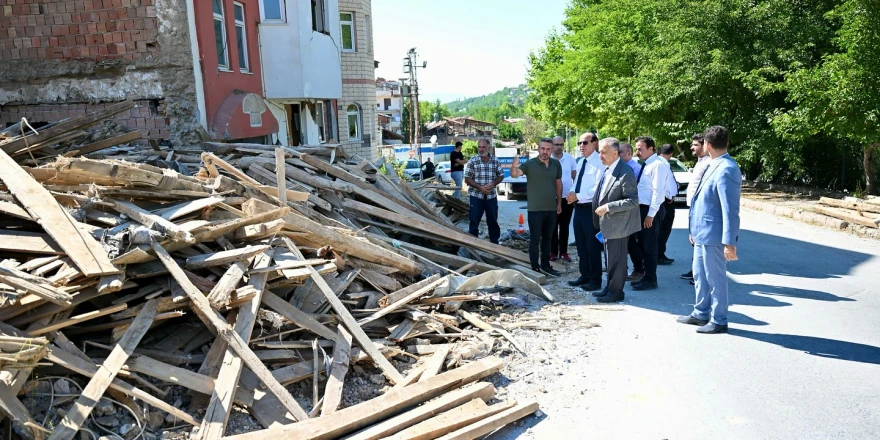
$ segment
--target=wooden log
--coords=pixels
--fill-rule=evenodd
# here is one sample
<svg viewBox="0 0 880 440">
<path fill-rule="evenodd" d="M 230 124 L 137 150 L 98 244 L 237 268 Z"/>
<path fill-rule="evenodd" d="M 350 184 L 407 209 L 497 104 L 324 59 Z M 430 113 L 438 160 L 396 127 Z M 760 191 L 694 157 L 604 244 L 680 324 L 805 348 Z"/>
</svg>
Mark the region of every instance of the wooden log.
<svg viewBox="0 0 880 440">
<path fill-rule="evenodd" d="M 249 246 L 242 248 L 217 252 L 218 253 L 200 255 L 187 258 L 186 263 L 186 268 L 192 270 L 223 265 L 237 261 L 246 260 L 270 248 L 264 244 L 257 246 Z"/>
<path fill-rule="evenodd" d="M 29 175 L 10 157 L 4 152 L 0 152 L 0 178 L 32 218 L 36 220 L 64 251 L 85 276 L 96 276 L 114 274 L 119 271 L 111 262 L 102 246 L 91 236 L 79 227 L 79 223 L 56 201 L 52 195 Z"/>
<path fill-rule="evenodd" d="M 326 282 L 314 268 L 308 265 L 313 283 L 320 289 L 340 319 L 361 347 L 370 357 L 392 384 L 402 381 L 403 377 L 380 352 L 364 332 Z M 285 243 L 289 250 L 299 258 L 305 259 L 298 248 L 288 239 L 284 238 Z"/>
<path fill-rule="evenodd" d="M 127 143 L 141 138 L 142 135 L 139 129 L 131 132 L 116 136 L 96 142 L 81 146 L 74 150 L 70 150 L 63 155 L 66 157 L 73 157 L 87 154 L 114 146 Z"/>
<path fill-rule="evenodd" d="M 223 363 L 217 378 L 216 385 L 200 429 L 189 438 L 193 440 L 207 439 L 214 440 L 222 437 L 225 430 L 232 404 L 232 396 L 237 388 L 243 367 L 243 362 L 241 357 L 231 350 L 225 354 Z M 262 295 L 266 286 L 267 274 L 259 274 L 251 277 L 248 284 L 253 287 L 257 292 L 256 296 L 244 307 L 240 308 L 233 330 L 243 340 L 249 340 L 258 314 Z M 258 268 L 268 266 L 271 262 L 271 250 L 258 255 L 254 266 Z"/>
<path fill-rule="evenodd" d="M 291 304 L 285 301 L 270 291 L 266 291 L 262 297 L 262 303 L 271 308 L 295 324 L 317 335 L 330 340 L 336 340 L 336 333 L 335 333 L 308 314 L 303 312 Z"/>
<path fill-rule="evenodd" d="M 451 228 L 442 226 L 433 222 L 406 217 L 393 212 L 362 203 L 347 199 L 344 203 L 345 208 L 350 209 L 404 225 L 457 242 L 463 246 L 468 246 L 510 259 L 523 264 L 530 264 L 528 256 L 523 253 L 506 247 L 476 239 L 472 236 Z"/>
<path fill-rule="evenodd" d="M 539 408 L 538 402 L 531 401 L 523 404 L 519 404 L 515 407 L 479 421 L 439 438 L 442 440 L 471 440 L 490 433 L 506 425 L 536 412 Z"/>
<path fill-rule="evenodd" d="M 821 214 L 836 218 L 851 223 L 871 228 L 880 228 L 880 224 L 872 219 L 865 217 L 859 216 L 857 212 L 852 211 L 848 212 L 840 209 L 821 207 L 823 206 L 813 206 L 812 209 Z"/>
<path fill-rule="evenodd" d="M 118 344 L 116 344 L 110 354 L 83 390 L 80 396 L 64 417 L 48 440 L 71 440 L 96 405 L 119 371 L 151 325 L 157 312 L 158 300 L 153 299 L 147 302 L 146 306 L 140 312 L 134 322 L 128 329 Z"/>
<path fill-rule="evenodd" d="M 156 408 L 164 411 L 191 425 L 197 426 L 200 424 L 194 418 L 185 412 L 144 391 L 129 384 L 119 379 L 113 379 L 110 384 L 110 388 L 142 400 Z M 93 377 L 99 373 L 99 367 L 90 362 L 57 347 L 53 347 L 47 355 L 47 359 L 52 362 L 67 369 L 88 377 Z"/>
<path fill-rule="evenodd" d="M 287 390 L 272 377 L 271 373 L 261 361 L 255 356 L 241 336 L 231 328 L 217 312 L 211 308 L 207 298 L 191 283 L 182 270 L 162 246 L 153 241 L 151 245 L 155 253 L 166 266 L 174 278 L 184 289 L 191 302 L 193 311 L 205 323 L 209 330 L 213 329 L 260 379 L 279 400 L 284 407 L 298 420 L 304 420 L 308 418 L 306 413 L 296 402 Z"/>
<path fill-rule="evenodd" d="M 330 415 L 293 424 L 280 426 L 264 430 L 227 437 L 230 440 L 263 440 L 267 438 L 307 438 L 315 440 L 337 438 L 382 420 L 394 414 L 399 413 L 468 383 L 481 379 L 502 369 L 503 361 L 494 357 L 487 357 L 437 376 L 425 382 L 415 384 L 396 390 L 392 390 L 379 397 L 341 410 Z"/>
<path fill-rule="evenodd" d="M 215 388 L 215 379 L 186 369 L 164 363 L 144 355 L 136 355 L 128 360 L 124 366 L 127 370 L 143 374 L 160 380 L 187 388 L 203 394 L 211 395 Z M 247 407 L 253 403 L 253 392 L 240 387 L 235 390 L 234 401 Z"/>
<path fill-rule="evenodd" d="M 867 212 L 880 213 L 880 205 L 867 202 L 855 201 L 841 200 L 824 197 L 820 197 L 819 203 L 830 206 L 835 207 Z"/>
<path fill-rule="evenodd" d="M 509 409 L 515 406 L 516 402 L 505 402 L 489 406 L 481 399 L 475 399 L 458 407 L 446 411 L 387 438 L 389 440 L 432 440 Z"/>
<path fill-rule="evenodd" d="M 445 393 L 440 397 L 415 408 L 346 437 L 345 440 L 376 440 L 384 438 L 432 417 L 437 414 L 459 406 L 474 399 L 480 399 L 486 402 L 495 396 L 495 388 L 491 383 L 481 382 Z"/>
<path fill-rule="evenodd" d="M 325 389 L 321 411 L 322 417 L 336 412 L 342 399 L 343 387 L 344 379 L 349 367 L 351 345 L 352 341 L 352 336 L 340 325 L 338 328 L 338 335 L 332 357 L 332 366 Z"/>
</svg>

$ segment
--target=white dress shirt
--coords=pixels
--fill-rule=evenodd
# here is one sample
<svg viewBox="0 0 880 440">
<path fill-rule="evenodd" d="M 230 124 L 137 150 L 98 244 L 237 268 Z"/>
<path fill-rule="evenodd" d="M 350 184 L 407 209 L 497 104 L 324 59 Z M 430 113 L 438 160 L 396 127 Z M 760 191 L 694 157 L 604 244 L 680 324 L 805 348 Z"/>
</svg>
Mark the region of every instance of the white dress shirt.
<svg viewBox="0 0 880 440">
<path fill-rule="evenodd" d="M 666 198 L 672 200 L 677 195 L 678 191 L 678 184 L 675 178 L 674 173 L 671 169 L 671 165 L 669 165 L 669 161 L 663 157 L 658 155 L 658 158 L 662 160 L 667 166 L 668 170 L 668 176 L 666 188 Z"/>
<path fill-rule="evenodd" d="M 570 192 L 575 193 L 577 182 L 581 177 L 580 175 L 583 169 L 583 179 L 581 183 L 580 191 L 576 193 L 578 204 L 583 203 L 591 203 L 597 186 L 605 167 L 602 163 L 598 153 L 594 152 L 587 158 L 579 157 L 576 166 L 577 170 L 577 174 L 573 182 Z"/>
<path fill-rule="evenodd" d="M 693 198 L 707 167 L 709 166 L 710 160 L 708 154 L 699 158 L 693 169 L 694 179 L 688 184 L 686 195 L 686 202 L 687 206 L 691 206 Z"/>
<path fill-rule="evenodd" d="M 558 160 L 562 167 L 562 175 L 561 179 L 562 183 L 562 193 L 565 197 L 570 191 L 574 181 L 572 177 L 572 173 L 577 171 L 577 161 L 572 155 L 564 151 L 561 158 L 552 157 Z"/>
<path fill-rule="evenodd" d="M 612 183 L 613 177 L 613 173 L 617 166 L 620 161 L 619 156 L 610 166 L 605 168 L 604 174 L 604 178 L 602 188 L 599 188 L 600 193 L 600 198 L 605 191 L 608 186 Z"/>
<path fill-rule="evenodd" d="M 655 217 L 662 203 L 665 201 L 666 192 L 666 188 L 670 171 L 668 164 L 663 161 L 658 155 L 654 154 L 646 160 L 642 170 L 638 185 L 638 193 L 640 204 L 649 206 L 647 217 Z"/>
</svg>

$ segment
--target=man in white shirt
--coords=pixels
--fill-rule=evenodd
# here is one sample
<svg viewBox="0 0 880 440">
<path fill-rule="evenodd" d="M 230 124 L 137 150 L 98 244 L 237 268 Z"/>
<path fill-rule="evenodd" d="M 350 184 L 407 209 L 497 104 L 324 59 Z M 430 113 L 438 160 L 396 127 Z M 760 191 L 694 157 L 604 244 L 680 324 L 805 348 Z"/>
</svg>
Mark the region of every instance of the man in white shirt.
<svg viewBox="0 0 880 440">
<path fill-rule="evenodd" d="M 633 272 L 626 279 L 629 281 L 639 281 L 644 275 L 644 263 L 638 240 L 639 233 L 634 233 L 628 238 L 627 249 L 628 254 L 633 264 Z M 624 162 L 632 168 L 635 176 L 639 176 L 642 166 L 633 156 L 633 148 L 631 144 L 627 143 L 620 143 L 620 160 Z"/>
<path fill-rule="evenodd" d="M 658 243 L 658 265 L 669 265 L 673 264 L 674 260 L 666 256 L 667 243 L 672 231 L 675 215 L 674 199 L 678 193 L 678 185 L 676 181 L 669 162 L 674 152 L 674 148 L 669 144 L 663 144 L 660 148 L 658 153 L 660 157 L 670 168 L 668 175 L 666 188 L 665 213 L 660 229 Z"/>
<path fill-rule="evenodd" d="M 576 165 L 577 170 L 573 185 L 567 196 L 567 202 L 574 207 L 574 228 L 575 240 L 579 258 L 579 278 L 567 282 L 572 286 L 580 286 L 583 290 L 592 291 L 601 289 L 602 277 L 602 245 L 595 236 L 599 232 L 593 223 L 593 199 L 598 183 L 605 168 L 596 150 L 598 146 L 598 138 L 596 134 L 588 132 L 580 136 L 578 143 L 581 153 Z"/>
<path fill-rule="evenodd" d="M 709 164 L 710 159 L 705 150 L 704 143 L 704 137 L 703 133 L 697 133 L 692 136 L 691 150 L 697 161 L 692 171 L 693 177 L 686 190 L 686 203 L 689 208 L 691 206 L 695 192 L 701 181 Z M 686 273 L 680 274 L 682 279 L 690 280 L 690 284 L 695 284 L 692 269 Z"/>
<path fill-rule="evenodd" d="M 644 261 L 645 274 L 641 280 L 632 282 L 633 290 L 652 290 L 657 288 L 657 277 L 656 273 L 657 265 L 659 230 L 665 211 L 664 205 L 668 180 L 669 166 L 655 154 L 655 142 L 651 137 L 643 136 L 636 139 L 637 156 L 644 162 L 642 170 L 637 178 L 641 216 L 643 225 L 639 238 L 639 242 Z"/>
<path fill-rule="evenodd" d="M 552 233 L 551 240 L 550 261 L 556 261 L 557 257 L 562 259 L 567 262 L 571 262 L 568 252 L 569 229 L 574 207 L 575 206 L 564 202 L 562 206 L 562 211 L 557 218 L 557 224 Z M 567 195 L 570 191 L 572 185 L 577 171 L 577 166 L 575 158 L 570 154 L 564 151 L 565 145 L 564 139 L 560 136 L 557 136 L 552 139 L 553 145 L 553 152 L 552 157 L 558 160 L 562 167 L 562 194 Z"/>
</svg>

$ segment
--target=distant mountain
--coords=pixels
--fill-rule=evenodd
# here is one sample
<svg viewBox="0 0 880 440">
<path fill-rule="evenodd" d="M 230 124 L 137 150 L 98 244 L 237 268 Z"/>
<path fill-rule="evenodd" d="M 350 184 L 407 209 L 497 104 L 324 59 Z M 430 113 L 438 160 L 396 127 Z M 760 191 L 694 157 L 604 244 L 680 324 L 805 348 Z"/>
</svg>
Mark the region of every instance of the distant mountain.
<svg viewBox="0 0 880 440">
<path fill-rule="evenodd" d="M 454 101 L 446 103 L 447 108 L 455 115 L 468 114 L 473 114 L 477 109 L 494 108 L 501 107 L 504 103 L 521 108 L 524 104 L 528 95 L 531 91 L 525 84 L 512 88 L 506 87 L 498 91 L 491 94 Z"/>
</svg>

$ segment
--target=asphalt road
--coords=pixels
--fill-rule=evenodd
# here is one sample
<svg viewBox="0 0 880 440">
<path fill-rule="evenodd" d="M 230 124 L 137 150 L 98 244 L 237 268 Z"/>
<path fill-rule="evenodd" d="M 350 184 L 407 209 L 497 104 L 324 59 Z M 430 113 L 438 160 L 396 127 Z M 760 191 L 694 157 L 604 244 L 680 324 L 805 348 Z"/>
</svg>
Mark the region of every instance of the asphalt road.
<svg viewBox="0 0 880 440">
<path fill-rule="evenodd" d="M 601 325 L 591 343 L 595 344 L 587 359 L 573 363 L 555 392 L 537 397 L 546 416 L 529 419 L 524 426 L 507 428 L 492 438 L 692 439 L 880 439 L 880 242 L 743 209 L 738 261 L 729 265 L 731 300 L 729 335 L 700 335 L 690 326 L 675 323 L 675 316 L 690 313 L 694 299 L 693 287 L 678 277 L 689 269 L 692 248 L 687 241 L 687 209 L 679 209 L 667 256 L 676 260 L 672 266 L 660 266 L 658 290 L 646 292 L 627 291 L 621 311 L 590 310 L 592 318 Z M 513 226 L 526 201 L 502 201 L 499 206 L 502 228 Z"/>
</svg>

